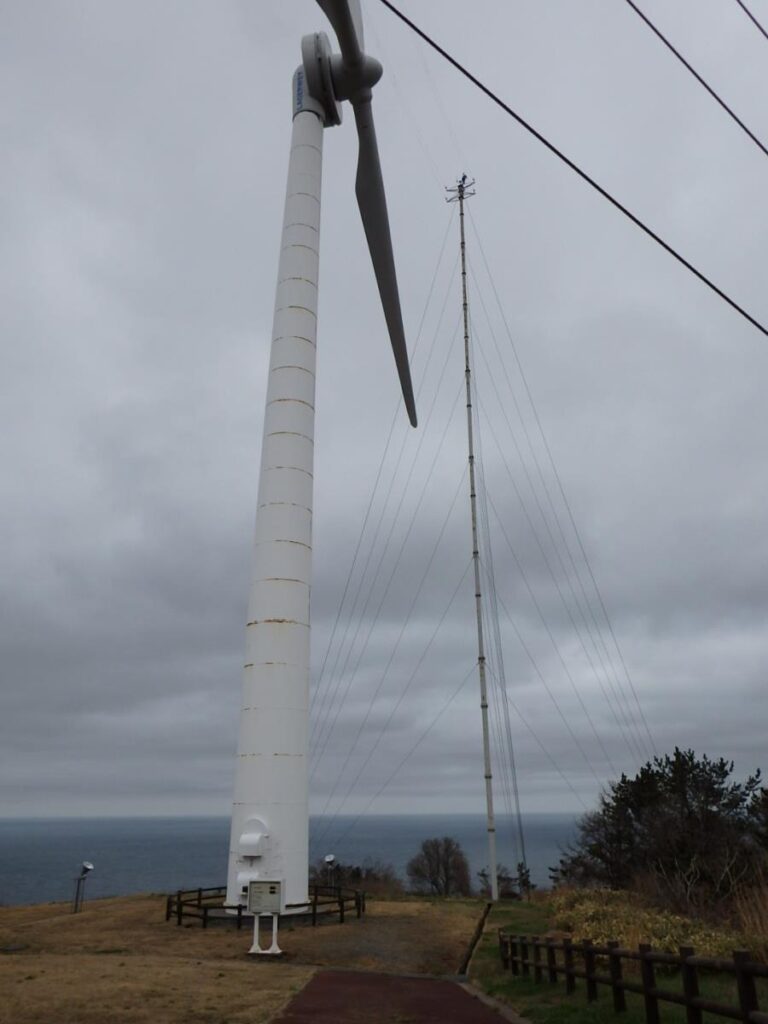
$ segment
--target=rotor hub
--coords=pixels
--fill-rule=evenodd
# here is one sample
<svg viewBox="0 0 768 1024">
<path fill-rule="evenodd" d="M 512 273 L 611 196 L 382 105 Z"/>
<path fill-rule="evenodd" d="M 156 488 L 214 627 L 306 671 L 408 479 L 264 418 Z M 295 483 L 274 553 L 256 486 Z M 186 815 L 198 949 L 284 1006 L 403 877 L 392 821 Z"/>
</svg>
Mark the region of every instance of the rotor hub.
<svg viewBox="0 0 768 1024">
<path fill-rule="evenodd" d="M 381 62 L 366 54 L 362 54 L 361 59 L 353 64 L 345 61 L 343 55 L 332 53 L 326 33 L 321 32 L 304 36 L 302 40 L 302 62 L 309 91 L 312 96 L 323 108 L 324 126 L 339 125 L 342 120 L 341 101 L 348 100 L 354 104 L 370 98 L 372 88 L 381 78 L 383 71 Z"/>
</svg>

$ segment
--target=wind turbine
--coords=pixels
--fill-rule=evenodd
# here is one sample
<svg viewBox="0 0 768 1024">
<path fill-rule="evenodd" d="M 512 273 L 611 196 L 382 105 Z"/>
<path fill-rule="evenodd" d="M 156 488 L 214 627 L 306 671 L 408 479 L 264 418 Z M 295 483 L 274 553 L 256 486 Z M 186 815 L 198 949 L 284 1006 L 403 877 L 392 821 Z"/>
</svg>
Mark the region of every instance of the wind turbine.
<svg viewBox="0 0 768 1024">
<path fill-rule="evenodd" d="M 293 121 L 264 425 L 238 745 L 226 900 L 228 907 L 246 903 L 251 883 L 253 892 L 266 891 L 264 907 L 278 894 L 281 912 L 300 912 L 308 902 L 308 781 L 307 758 L 310 633 L 309 629 L 317 293 L 323 129 L 341 123 L 343 101 L 348 100 L 353 108 L 359 139 L 356 193 L 409 419 L 416 426 L 416 414 L 398 292 L 385 196 L 371 106 L 372 88 L 383 73 L 380 63 L 365 53 L 360 0 L 317 0 L 336 33 L 341 53 L 333 55 L 325 32 L 302 38 L 302 62 L 293 75 Z"/>
</svg>

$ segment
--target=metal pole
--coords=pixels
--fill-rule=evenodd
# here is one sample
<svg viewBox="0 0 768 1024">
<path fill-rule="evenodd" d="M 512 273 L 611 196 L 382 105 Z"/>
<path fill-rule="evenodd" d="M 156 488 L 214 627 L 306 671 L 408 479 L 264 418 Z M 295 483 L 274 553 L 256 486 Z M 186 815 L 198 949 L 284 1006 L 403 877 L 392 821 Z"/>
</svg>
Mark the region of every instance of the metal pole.
<svg viewBox="0 0 768 1024">
<path fill-rule="evenodd" d="M 482 723 L 489 859 L 492 902 L 498 901 L 498 888 L 495 820 L 494 816 L 486 675 L 486 661 L 484 651 L 483 622 L 477 520 L 471 377 L 468 314 L 464 209 L 465 196 L 475 194 L 466 190 L 474 184 L 463 175 L 456 188 L 448 190 L 457 194 L 459 208 L 465 369 L 470 495 L 476 610 L 478 646 L 478 667 Z"/>
<path fill-rule="evenodd" d="M 72 907 L 72 913 L 77 913 L 80 905 L 80 896 L 82 880 L 82 876 L 78 876 L 75 880 L 76 884 Z"/>
</svg>

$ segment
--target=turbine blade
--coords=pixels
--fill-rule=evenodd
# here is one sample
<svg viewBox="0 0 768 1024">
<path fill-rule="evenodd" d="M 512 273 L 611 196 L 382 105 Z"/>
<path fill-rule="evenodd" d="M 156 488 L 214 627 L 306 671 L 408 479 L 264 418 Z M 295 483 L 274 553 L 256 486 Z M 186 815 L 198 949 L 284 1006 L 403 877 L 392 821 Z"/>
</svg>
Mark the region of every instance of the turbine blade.
<svg viewBox="0 0 768 1024">
<path fill-rule="evenodd" d="M 360 0 L 318 0 L 319 5 L 331 23 L 338 40 L 343 60 L 351 65 L 359 64 L 364 50 L 364 38 Z"/>
<path fill-rule="evenodd" d="M 356 182 L 356 194 L 394 354 L 405 405 L 411 424 L 415 427 L 417 423 L 415 404 L 404 332 L 385 195 L 370 97 L 353 104 L 359 139 L 359 152 Z"/>
</svg>

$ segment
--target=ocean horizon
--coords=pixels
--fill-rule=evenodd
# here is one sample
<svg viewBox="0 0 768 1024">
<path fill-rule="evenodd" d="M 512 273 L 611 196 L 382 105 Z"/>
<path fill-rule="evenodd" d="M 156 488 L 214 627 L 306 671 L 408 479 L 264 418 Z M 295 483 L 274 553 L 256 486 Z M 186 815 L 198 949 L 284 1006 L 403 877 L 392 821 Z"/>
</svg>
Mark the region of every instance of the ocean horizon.
<svg viewBox="0 0 768 1024">
<path fill-rule="evenodd" d="M 71 899 L 76 875 L 83 860 L 92 861 L 95 871 L 88 877 L 86 899 L 220 885 L 226 881 L 229 817 L 175 817 L 0 818 L 0 905 L 18 905 Z M 450 836 L 459 841 L 468 859 L 474 885 L 478 871 L 487 865 L 487 836 L 483 814 L 413 815 L 310 817 L 310 858 L 313 862 L 332 852 L 341 863 L 358 864 L 375 861 L 391 864 L 404 881 L 407 864 L 425 838 Z M 556 864 L 562 850 L 572 839 L 578 814 L 523 814 L 524 843 L 532 881 L 541 887 L 549 884 L 548 868 Z M 516 838 L 517 824 L 505 814 L 497 817 L 498 861 L 514 872 L 520 857 Z"/>
</svg>

